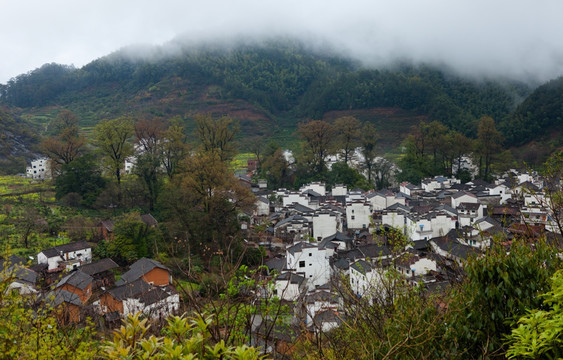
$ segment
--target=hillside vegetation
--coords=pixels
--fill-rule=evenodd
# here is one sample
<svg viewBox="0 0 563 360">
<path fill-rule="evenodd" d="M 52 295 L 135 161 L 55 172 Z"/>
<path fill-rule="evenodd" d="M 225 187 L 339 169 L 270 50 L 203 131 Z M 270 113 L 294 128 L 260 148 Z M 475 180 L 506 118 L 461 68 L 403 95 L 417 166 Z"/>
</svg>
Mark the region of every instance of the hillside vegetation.
<svg viewBox="0 0 563 360">
<path fill-rule="evenodd" d="M 354 61 L 329 51 L 323 53 L 311 50 L 302 43 L 290 40 L 273 40 L 268 42 L 223 45 L 210 43 L 176 47 L 174 52 L 167 46 L 142 49 L 126 48 L 78 68 L 53 63 L 21 75 L 0 86 L 0 103 L 8 107 L 16 120 L 22 119 L 47 131 L 49 123 L 61 109 L 69 109 L 79 116 L 81 128 L 87 132 L 100 121 L 126 115 L 138 118 L 170 118 L 180 115 L 189 131 L 193 128 L 193 118 L 198 114 L 228 115 L 240 122 L 242 137 L 261 135 L 272 137 L 289 146 L 296 140 L 293 134 L 299 122 L 309 119 L 332 119 L 334 114 L 361 114 L 362 119 L 375 123 L 381 138 L 388 141 L 379 145 L 385 151 L 398 146 L 412 125 L 422 120 L 436 120 L 470 137 L 476 137 L 478 119 L 485 115 L 495 119 L 504 135 L 507 147 L 523 144 L 550 133 L 560 125 L 563 106 L 561 79 L 552 81 L 533 92 L 529 85 L 512 81 L 468 80 L 434 66 L 399 64 L 392 68 L 376 69 L 367 68 Z"/>
<path fill-rule="evenodd" d="M 151 55 L 137 57 L 132 49 L 124 49 L 94 61 L 79 69 L 57 64 L 47 64 L 40 68 L 12 79 L 0 88 L 2 103 L 26 109 L 53 106 L 70 107 L 82 117 L 85 125 L 91 125 L 102 118 L 128 112 L 150 112 L 157 116 L 213 110 L 214 105 L 242 102 L 250 109 L 271 120 L 278 120 L 288 113 L 290 119 L 319 118 L 328 111 L 388 107 L 396 107 L 420 112 L 466 132 L 472 131 L 476 119 L 485 114 L 499 119 L 507 115 L 530 90 L 523 84 L 486 81 L 474 82 L 450 75 L 432 67 L 403 65 L 392 69 L 373 70 L 365 68 L 351 60 L 339 56 L 322 54 L 309 50 L 302 44 L 291 41 L 274 41 L 258 44 L 241 44 L 227 48 L 217 45 L 201 45 L 185 47 L 173 55 L 167 55 L 165 47 L 150 49 Z"/>
</svg>

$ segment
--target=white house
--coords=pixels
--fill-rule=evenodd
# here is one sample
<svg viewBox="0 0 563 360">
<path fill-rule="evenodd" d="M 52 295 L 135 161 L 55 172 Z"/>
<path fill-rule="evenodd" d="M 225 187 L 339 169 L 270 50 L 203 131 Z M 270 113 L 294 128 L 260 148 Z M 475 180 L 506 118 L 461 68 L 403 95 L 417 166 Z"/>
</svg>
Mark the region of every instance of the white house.
<svg viewBox="0 0 563 360">
<path fill-rule="evenodd" d="M 455 209 L 456 208 L 462 203 L 477 203 L 479 202 L 477 196 L 472 193 L 465 191 L 461 191 L 454 193 L 451 197 L 451 207 Z"/>
<path fill-rule="evenodd" d="M 422 257 L 416 254 L 408 252 L 401 255 L 397 260 L 395 264 L 395 267 L 398 272 L 407 277 L 414 277 L 420 275 L 426 275 L 428 272 L 437 270 L 437 265 L 436 260 L 426 257 Z"/>
<path fill-rule="evenodd" d="M 408 196 L 413 196 L 415 192 L 421 190 L 420 188 L 408 182 L 404 182 L 400 184 L 400 192 Z"/>
<path fill-rule="evenodd" d="M 288 301 L 296 301 L 304 294 L 307 283 L 307 281 L 305 277 L 301 275 L 290 272 L 286 272 L 281 274 L 275 279 L 274 284 L 273 295 L 278 296 L 280 299 Z"/>
<path fill-rule="evenodd" d="M 178 311 L 180 302 L 179 295 L 171 286 L 164 287 L 152 286 L 149 290 L 141 294 L 137 297 L 130 297 L 123 300 L 124 315 L 140 312 L 154 319 L 165 318 Z"/>
<path fill-rule="evenodd" d="M 46 158 L 39 158 L 31 161 L 31 166 L 26 168 L 26 177 L 34 179 L 51 179 L 52 177 L 50 163 L 50 159 L 45 157 Z"/>
<path fill-rule="evenodd" d="M 313 234 L 313 238 L 317 240 L 321 240 L 324 238 L 334 234 L 341 229 L 340 222 L 340 218 L 339 214 L 333 212 L 327 211 L 320 211 L 315 213 L 312 217 Z"/>
<path fill-rule="evenodd" d="M 332 189 L 332 196 L 346 196 L 348 192 L 348 190 L 346 186 L 341 184 L 336 184 Z"/>
<path fill-rule="evenodd" d="M 484 207 L 479 203 L 463 202 L 458 205 L 456 209 L 458 213 L 458 219 L 459 227 L 470 226 L 475 222 L 483 217 Z"/>
<path fill-rule="evenodd" d="M 40 252 L 37 256 L 38 264 L 47 264 L 47 270 L 53 270 L 57 269 L 64 270 L 71 270 L 77 268 L 83 264 L 92 262 L 92 250 L 90 245 L 84 241 L 77 242 L 74 242 L 54 247 Z"/>
<path fill-rule="evenodd" d="M 372 215 L 372 211 L 370 203 L 361 200 L 357 200 L 346 205 L 346 213 L 347 225 L 348 229 L 368 229 L 370 226 Z"/>
<path fill-rule="evenodd" d="M 321 196 L 326 196 L 326 186 L 324 183 L 320 182 L 312 182 L 312 183 L 305 185 L 300 188 L 299 192 L 302 193 L 306 192 L 307 190 L 311 190 L 317 193 Z"/>
<path fill-rule="evenodd" d="M 324 285 L 330 281 L 331 272 L 330 268 L 329 259 L 334 253 L 334 249 L 326 247 L 321 249 L 318 245 L 309 243 L 304 241 L 301 241 L 286 249 L 287 269 L 292 270 L 297 273 L 302 273 L 306 278 L 309 289 L 313 289 L 317 286 Z"/>
<path fill-rule="evenodd" d="M 283 207 L 286 207 L 294 203 L 297 203 L 307 207 L 312 207 L 310 204 L 309 197 L 300 193 L 294 192 L 288 192 L 284 194 L 283 193 L 283 197 L 282 201 Z"/>
<path fill-rule="evenodd" d="M 270 202 L 267 198 L 262 196 L 258 196 L 256 199 L 255 204 L 255 216 L 268 216 L 270 212 Z"/>
<path fill-rule="evenodd" d="M 383 268 L 372 265 L 364 260 L 358 260 L 350 265 L 349 277 L 351 289 L 359 297 L 367 296 L 370 298 L 380 296 L 384 288 L 384 285 L 387 280 L 385 275 L 385 271 Z"/>
<path fill-rule="evenodd" d="M 500 204 L 505 204 L 507 200 L 511 198 L 512 194 L 510 189 L 505 183 L 501 183 L 499 184 L 492 184 L 492 185 L 488 187 L 489 191 L 489 194 L 493 196 L 500 196 Z"/>
<path fill-rule="evenodd" d="M 415 241 L 420 240 L 426 240 L 447 234 L 450 230 L 455 228 L 456 219 L 444 212 L 437 213 L 430 213 L 423 216 L 417 216 L 411 215 L 406 217 L 406 225 L 408 230 L 408 234 L 411 240 Z"/>
<path fill-rule="evenodd" d="M 309 324 L 318 313 L 331 309 L 336 311 L 338 308 L 338 302 L 337 298 L 328 291 L 315 289 L 307 294 L 305 298 L 306 314 L 306 323 Z"/>
</svg>

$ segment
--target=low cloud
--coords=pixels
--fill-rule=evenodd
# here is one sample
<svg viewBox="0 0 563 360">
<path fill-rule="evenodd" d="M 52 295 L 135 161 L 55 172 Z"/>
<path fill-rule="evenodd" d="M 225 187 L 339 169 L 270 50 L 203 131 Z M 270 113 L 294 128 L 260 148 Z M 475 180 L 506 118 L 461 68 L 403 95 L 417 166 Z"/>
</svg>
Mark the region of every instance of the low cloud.
<svg viewBox="0 0 563 360">
<path fill-rule="evenodd" d="M 444 64 L 463 75 L 478 76 L 498 76 L 524 80 L 544 81 L 563 75 L 563 42 L 560 38 L 563 28 L 560 16 L 563 12 L 563 1 L 526 2 L 522 1 L 461 1 L 433 0 L 364 1 L 360 0 L 338 1 L 324 0 L 294 1 L 242 0 L 238 1 L 214 0 L 204 2 L 163 0 L 159 2 L 145 0 L 131 1 L 115 1 L 103 0 L 87 3 L 59 0 L 51 1 L 27 0 L 4 4 L 0 31 L 3 35 L 3 55 L 0 61 L 0 83 L 5 83 L 10 78 L 34 69 L 48 62 L 72 64 L 78 67 L 123 47 L 134 44 L 163 44 L 180 35 L 195 40 L 230 38 L 234 36 L 255 38 L 284 36 L 295 37 L 315 45 L 327 43 L 344 54 L 357 59 L 369 66 L 378 67 L 389 65 L 398 60 Z"/>
</svg>

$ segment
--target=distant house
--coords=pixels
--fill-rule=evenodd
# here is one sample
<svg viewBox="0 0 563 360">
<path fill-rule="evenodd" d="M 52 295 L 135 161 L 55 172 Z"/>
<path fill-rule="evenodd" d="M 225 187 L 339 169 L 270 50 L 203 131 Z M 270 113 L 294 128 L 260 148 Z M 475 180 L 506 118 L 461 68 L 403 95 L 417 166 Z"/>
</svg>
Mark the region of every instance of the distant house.
<svg viewBox="0 0 563 360">
<path fill-rule="evenodd" d="M 26 168 L 26 175 L 28 178 L 44 180 L 45 179 L 51 179 L 52 177 L 50 163 L 50 159 L 45 157 L 46 158 L 39 158 L 32 161 L 30 166 Z"/>
<path fill-rule="evenodd" d="M 370 226 L 371 217 L 372 213 L 371 204 L 362 200 L 358 200 L 351 202 L 346 205 L 346 215 L 347 225 L 348 229 L 368 229 Z"/>
<path fill-rule="evenodd" d="M 141 214 L 140 217 L 141 221 L 147 225 L 149 227 L 153 228 L 157 227 L 158 223 L 158 221 L 150 214 Z"/>
<path fill-rule="evenodd" d="M 115 278 L 114 274 L 112 270 L 119 267 L 114 261 L 108 258 L 105 258 L 92 263 L 81 266 L 80 271 L 90 276 L 94 279 L 92 287 L 92 291 L 100 287 L 112 287 L 115 283 Z"/>
<path fill-rule="evenodd" d="M 153 318 L 163 318 L 178 310 L 179 306 L 179 295 L 171 286 L 155 286 L 148 283 L 142 279 L 139 278 L 131 282 L 125 283 L 110 290 L 101 295 L 99 302 L 100 309 L 103 314 L 112 313 L 117 313 L 123 316 L 126 315 L 141 312 Z"/>
<path fill-rule="evenodd" d="M 0 258 L 0 281 L 8 278 L 10 279 L 10 283 L 7 288 L 9 290 L 16 290 L 23 295 L 33 294 L 37 292 L 36 287 L 39 275 L 34 271 L 25 267 L 23 259 L 13 255 L 6 260 Z"/>
<path fill-rule="evenodd" d="M 285 272 L 277 277 L 274 281 L 273 295 L 277 296 L 281 299 L 289 301 L 297 301 L 306 290 L 306 280 L 304 276 L 290 272 Z"/>
<path fill-rule="evenodd" d="M 366 296 L 372 298 L 379 295 L 383 290 L 385 271 L 382 267 L 373 265 L 364 260 L 359 259 L 350 265 L 349 274 L 349 279 L 351 288 L 357 296 L 361 297 Z"/>
<path fill-rule="evenodd" d="M 112 220 L 111 219 L 107 219 L 100 222 L 99 227 L 100 234 L 102 238 L 106 240 L 113 239 L 114 224 Z"/>
<path fill-rule="evenodd" d="M 53 247 L 41 252 L 37 255 L 38 264 L 47 264 L 47 272 L 52 272 L 65 270 L 72 270 L 78 268 L 83 264 L 90 263 L 92 259 L 92 250 L 90 245 L 85 241 L 79 241 Z"/>
<path fill-rule="evenodd" d="M 165 266 L 159 262 L 152 259 L 142 258 L 130 266 L 130 270 L 123 274 L 120 280 L 115 284 L 118 286 L 136 281 L 137 279 L 141 279 L 150 284 L 158 286 L 166 286 L 172 284 L 172 276 L 170 270 Z"/>
<path fill-rule="evenodd" d="M 306 277 L 308 284 L 310 290 L 318 286 L 323 285 L 330 281 L 330 268 L 329 259 L 334 253 L 334 248 L 326 247 L 322 248 L 317 245 L 302 241 L 286 249 L 286 254 L 287 264 L 286 268 L 302 274 Z"/>
<path fill-rule="evenodd" d="M 51 291 L 46 296 L 46 302 L 51 305 L 55 312 L 58 322 L 64 325 L 80 323 L 81 319 L 81 315 L 82 303 L 79 296 L 72 292 L 64 290 Z"/>
<path fill-rule="evenodd" d="M 80 271 L 73 271 L 68 275 L 62 278 L 59 282 L 55 287 L 57 291 L 64 290 L 75 294 L 79 297 L 82 304 L 85 304 L 89 299 L 92 294 L 92 289 L 93 279 L 91 276 Z"/>
</svg>

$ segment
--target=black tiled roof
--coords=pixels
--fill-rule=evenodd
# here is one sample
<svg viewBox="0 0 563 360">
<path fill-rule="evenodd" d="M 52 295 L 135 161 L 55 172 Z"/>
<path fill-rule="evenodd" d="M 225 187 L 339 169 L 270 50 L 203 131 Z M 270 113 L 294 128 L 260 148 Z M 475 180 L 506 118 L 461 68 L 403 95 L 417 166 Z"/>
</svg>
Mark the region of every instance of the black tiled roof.
<svg viewBox="0 0 563 360">
<path fill-rule="evenodd" d="M 83 265 L 82 265 L 79 270 L 91 276 L 119 267 L 113 260 L 109 258 L 105 258 L 92 263 Z"/>
<path fill-rule="evenodd" d="M 66 276 L 62 278 L 59 282 L 56 287 L 59 288 L 66 284 L 73 286 L 79 289 L 84 290 L 88 285 L 92 283 L 93 279 L 90 275 L 86 274 L 81 271 L 74 271 Z"/>
<path fill-rule="evenodd" d="M 87 249 L 92 247 L 85 241 L 80 241 L 76 242 L 72 242 L 67 244 L 56 246 L 52 248 L 48 249 L 42 251 L 43 254 L 50 258 L 60 256 L 61 252 L 64 254 L 65 253 Z"/>
</svg>

